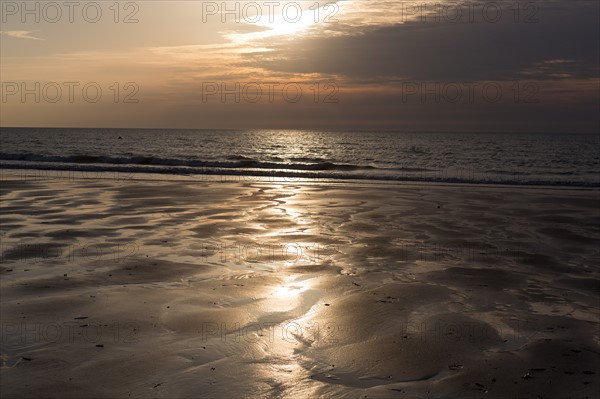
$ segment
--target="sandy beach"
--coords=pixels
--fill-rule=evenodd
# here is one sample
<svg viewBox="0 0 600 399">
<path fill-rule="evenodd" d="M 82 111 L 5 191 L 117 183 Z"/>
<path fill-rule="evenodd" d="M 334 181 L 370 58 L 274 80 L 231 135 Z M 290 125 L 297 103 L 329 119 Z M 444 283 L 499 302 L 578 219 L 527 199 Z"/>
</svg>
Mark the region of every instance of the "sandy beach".
<svg viewBox="0 0 600 399">
<path fill-rule="evenodd" d="M 418 185 L 363 182 L 253 181 L 171 181 L 151 179 L 13 179 L 7 174 L 1 184 L 1 398 L 582 398 L 595 398 L 600 389 L 599 270 L 600 215 L 598 190 L 459 185 Z"/>
</svg>

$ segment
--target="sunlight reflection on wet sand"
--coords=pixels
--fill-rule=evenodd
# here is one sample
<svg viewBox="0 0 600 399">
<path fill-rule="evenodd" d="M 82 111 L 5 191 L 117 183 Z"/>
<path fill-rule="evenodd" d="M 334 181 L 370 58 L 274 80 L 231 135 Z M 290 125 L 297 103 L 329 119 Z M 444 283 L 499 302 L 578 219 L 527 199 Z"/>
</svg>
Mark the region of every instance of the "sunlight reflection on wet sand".
<svg viewBox="0 0 600 399">
<path fill-rule="evenodd" d="M 2 344 L 4 392 L 17 393 L 25 383 L 40 397 L 52 383 L 67 397 L 155 396 L 160 397 L 313 397 L 358 396 L 389 397 L 391 392 L 416 397 L 427 389 L 439 396 L 465 397 L 479 392 L 473 381 L 485 382 L 489 397 L 505 397 L 525 392 L 550 393 L 547 377 L 540 372 L 521 386 L 523 370 L 539 369 L 541 364 L 553 365 L 560 374 L 576 369 L 592 370 L 595 354 L 583 349 L 595 347 L 598 337 L 593 286 L 598 274 L 589 267 L 597 253 L 585 235 L 573 235 L 572 249 L 558 249 L 549 241 L 538 241 L 539 234 L 556 234 L 555 229 L 538 230 L 547 209 L 535 210 L 529 205 L 559 195 L 563 213 L 582 222 L 575 227 L 565 223 L 564 228 L 585 229 L 590 238 L 598 236 L 590 223 L 597 211 L 593 192 L 567 191 L 480 189 L 475 198 L 470 191 L 446 187 L 403 187 L 392 196 L 388 185 L 317 185 L 294 183 L 257 183 L 197 184 L 133 182 L 120 187 L 112 182 L 73 181 L 62 184 L 3 182 L 6 204 L 3 228 L 11 230 L 3 244 L 1 315 L 6 326 L 49 326 L 52 322 L 77 323 L 72 342 L 21 342 L 16 329 Z M 451 246 L 467 242 L 488 249 L 506 241 L 506 231 L 518 232 L 521 251 L 507 257 L 499 250 L 494 257 L 481 251 L 460 252 Z M 68 257 L 55 256 L 34 260 L 36 247 L 50 244 L 59 249 L 74 245 L 77 250 Z M 504 224 L 503 230 L 490 229 L 490 222 L 478 213 L 479 208 L 498 213 Z M 596 388 L 586 373 L 571 378 L 586 393 Z M 553 391 L 570 392 L 574 384 L 553 380 Z M 113 328 L 91 343 L 89 329 L 101 331 L 104 325 Z M 585 268 L 590 276 L 566 277 Z M 56 202 L 57 191 L 70 194 Z M 439 252 L 440 243 L 453 251 Z M 105 250 L 93 257 L 91 248 Z M 12 242 L 31 245 L 12 248 Z"/>
</svg>

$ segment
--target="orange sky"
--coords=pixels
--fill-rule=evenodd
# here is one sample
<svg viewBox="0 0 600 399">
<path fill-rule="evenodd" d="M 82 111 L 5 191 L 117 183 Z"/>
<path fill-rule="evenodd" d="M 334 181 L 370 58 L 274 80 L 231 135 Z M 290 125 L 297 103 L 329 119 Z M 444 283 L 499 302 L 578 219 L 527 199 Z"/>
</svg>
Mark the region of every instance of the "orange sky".
<svg viewBox="0 0 600 399">
<path fill-rule="evenodd" d="M 555 130 L 594 131 L 598 129 L 598 3 L 594 1 L 562 1 L 564 8 L 545 8 L 543 1 L 517 11 L 506 0 L 479 7 L 458 2 L 422 1 L 351 1 L 228 1 L 140 1 L 136 2 L 82 1 L 69 8 L 62 3 L 2 1 L 1 67 L 2 79 L 1 126 L 175 127 L 198 128 L 374 128 L 422 130 Z"/>
</svg>

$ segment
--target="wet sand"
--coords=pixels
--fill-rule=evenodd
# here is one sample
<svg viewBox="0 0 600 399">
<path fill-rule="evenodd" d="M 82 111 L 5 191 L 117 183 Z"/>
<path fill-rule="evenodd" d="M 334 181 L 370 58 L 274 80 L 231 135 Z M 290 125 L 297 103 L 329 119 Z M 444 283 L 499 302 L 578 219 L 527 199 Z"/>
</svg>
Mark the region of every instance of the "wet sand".
<svg viewBox="0 0 600 399">
<path fill-rule="evenodd" d="M 23 181 L 6 179 L 1 184 L 1 393 L 3 398 L 222 398 L 226 397 L 345 398 L 592 398 L 599 392 L 600 337 L 599 310 L 600 219 L 598 191 L 534 188 L 318 182 L 314 184 L 299 181 L 187 182 L 93 179 Z"/>
</svg>

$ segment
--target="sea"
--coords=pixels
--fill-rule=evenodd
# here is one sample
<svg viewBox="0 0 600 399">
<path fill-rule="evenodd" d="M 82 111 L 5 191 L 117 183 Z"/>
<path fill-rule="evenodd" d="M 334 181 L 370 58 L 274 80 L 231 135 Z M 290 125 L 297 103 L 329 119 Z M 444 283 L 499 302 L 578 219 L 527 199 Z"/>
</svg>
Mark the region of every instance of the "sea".
<svg viewBox="0 0 600 399">
<path fill-rule="evenodd" d="M 73 128 L 6 128 L 0 128 L 0 168 L 31 175 L 31 171 L 53 171 L 54 175 L 80 173 L 90 176 L 106 173 L 117 173 L 121 176 L 151 174 L 165 177 L 204 180 L 208 177 L 220 176 L 229 179 L 271 179 L 300 180 L 327 179 L 438 183 L 583 187 L 600 187 L 600 134 L 552 133 L 515 133 L 359 131 L 283 130 L 217 130 Z"/>
</svg>

